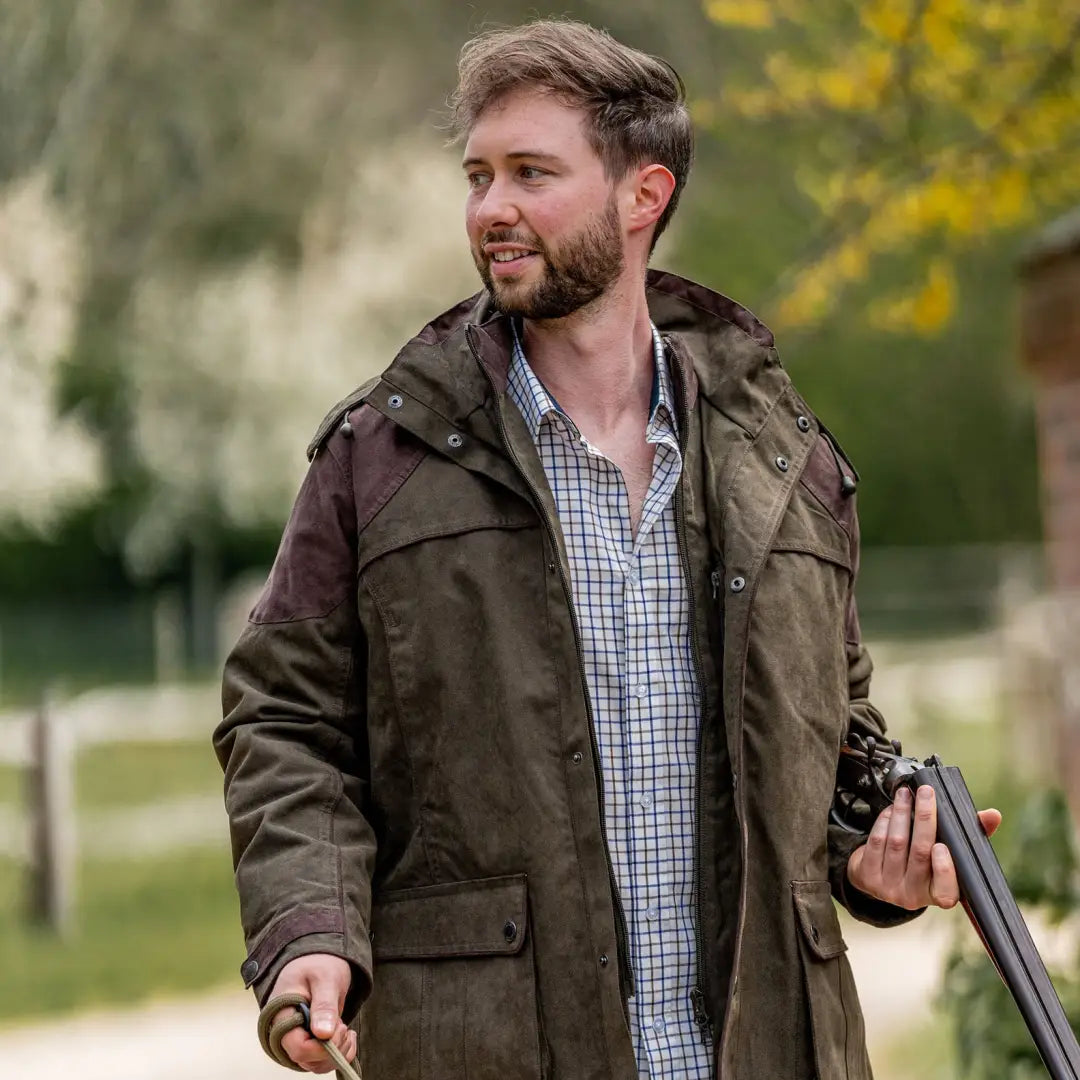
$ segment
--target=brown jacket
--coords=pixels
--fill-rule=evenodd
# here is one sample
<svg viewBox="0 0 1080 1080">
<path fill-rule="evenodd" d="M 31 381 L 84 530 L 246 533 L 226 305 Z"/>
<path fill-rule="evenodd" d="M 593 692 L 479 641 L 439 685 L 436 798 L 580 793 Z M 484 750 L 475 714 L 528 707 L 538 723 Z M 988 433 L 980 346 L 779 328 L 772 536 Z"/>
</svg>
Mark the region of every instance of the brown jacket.
<svg viewBox="0 0 1080 1080">
<path fill-rule="evenodd" d="M 406 345 L 388 369 L 331 412 L 311 447 L 312 460 L 267 585 L 225 669 L 223 721 L 214 740 L 223 767 L 248 957 L 241 974 L 264 1001 L 283 963 L 306 951 L 347 957 L 355 973 L 347 1012 L 359 1015 L 362 1064 L 371 1080 L 629 1080 L 637 1075 L 623 1006 L 634 981 L 606 843 L 596 753 L 562 535 L 545 473 L 521 418 L 507 400 L 508 326 L 480 296 L 441 316 Z M 736 303 L 685 280 L 654 271 L 648 278 L 649 307 L 673 363 L 685 464 L 676 507 L 695 632 L 703 702 L 698 773 L 698 1014 L 724 1080 L 869 1078 L 859 1006 L 832 897 L 881 925 L 910 915 L 844 888 L 844 867 L 854 841 L 828 826 L 838 749 L 849 728 L 881 737 L 884 722 L 867 700 L 871 663 L 860 640 L 851 592 L 859 549 L 854 501 L 840 490 L 847 466 L 781 368 L 769 331 Z"/>
</svg>

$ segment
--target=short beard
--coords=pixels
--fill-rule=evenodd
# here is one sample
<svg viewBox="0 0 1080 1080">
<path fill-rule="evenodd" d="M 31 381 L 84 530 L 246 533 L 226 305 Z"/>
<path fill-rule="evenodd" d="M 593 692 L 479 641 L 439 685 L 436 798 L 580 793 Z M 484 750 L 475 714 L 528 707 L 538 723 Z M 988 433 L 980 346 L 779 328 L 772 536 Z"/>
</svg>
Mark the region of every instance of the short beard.
<svg viewBox="0 0 1080 1080">
<path fill-rule="evenodd" d="M 625 263 L 617 204 L 613 194 L 603 211 L 576 235 L 566 240 L 555 250 L 548 249 L 533 239 L 528 244 L 544 261 L 539 282 L 517 295 L 516 288 L 493 279 L 487 257 L 474 255 L 477 268 L 497 310 L 509 316 L 534 320 L 563 319 L 597 300 L 621 275 Z M 482 244 L 501 242 L 522 242 L 522 237 L 504 235 L 486 235 Z"/>
</svg>

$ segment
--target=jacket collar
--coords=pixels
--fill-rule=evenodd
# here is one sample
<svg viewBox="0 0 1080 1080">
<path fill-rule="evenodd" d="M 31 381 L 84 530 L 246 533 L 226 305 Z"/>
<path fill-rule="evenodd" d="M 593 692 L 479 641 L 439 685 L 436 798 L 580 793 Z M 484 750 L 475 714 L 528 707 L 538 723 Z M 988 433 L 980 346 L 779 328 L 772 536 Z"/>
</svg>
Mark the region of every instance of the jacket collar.
<svg viewBox="0 0 1080 1080">
<path fill-rule="evenodd" d="M 749 310 L 715 291 L 667 272 L 649 271 L 646 286 L 650 316 L 672 349 L 679 386 L 689 410 L 698 394 L 752 435 L 756 435 L 775 401 L 789 384 L 775 351 L 772 333 Z M 505 395 L 512 349 L 510 320 L 496 311 L 486 291 L 461 302 L 432 321 L 403 348 L 383 376 L 386 382 L 417 399 L 454 426 L 473 426 L 492 397 L 492 390 Z"/>
</svg>

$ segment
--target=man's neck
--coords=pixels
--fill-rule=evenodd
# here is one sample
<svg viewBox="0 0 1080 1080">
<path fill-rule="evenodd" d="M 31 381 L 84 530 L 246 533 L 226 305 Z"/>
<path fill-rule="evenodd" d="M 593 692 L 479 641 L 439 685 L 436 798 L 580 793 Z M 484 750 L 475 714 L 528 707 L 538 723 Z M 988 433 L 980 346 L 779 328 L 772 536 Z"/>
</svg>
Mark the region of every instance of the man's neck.
<svg viewBox="0 0 1080 1080">
<path fill-rule="evenodd" d="M 618 282 L 595 303 L 561 320 L 525 320 L 523 344 L 531 369 L 588 438 L 600 441 L 629 423 L 643 430 L 648 414 L 655 370 L 652 332 L 643 284 L 639 280 L 632 289 Z"/>
</svg>

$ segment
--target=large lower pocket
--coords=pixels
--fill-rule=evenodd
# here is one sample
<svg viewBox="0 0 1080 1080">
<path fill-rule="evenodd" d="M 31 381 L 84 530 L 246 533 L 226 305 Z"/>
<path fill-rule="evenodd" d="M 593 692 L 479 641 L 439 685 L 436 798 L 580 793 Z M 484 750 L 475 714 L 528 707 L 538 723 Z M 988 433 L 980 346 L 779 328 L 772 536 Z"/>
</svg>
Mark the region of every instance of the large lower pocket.
<svg viewBox="0 0 1080 1080">
<path fill-rule="evenodd" d="M 828 881 L 791 881 L 808 1004 L 815 1065 L 819 1080 L 873 1080 L 866 1049 L 864 1023 L 849 963 L 844 954 L 847 950 Z"/>
<path fill-rule="evenodd" d="M 361 1061 L 366 1075 L 404 1080 L 541 1080 L 543 1070 L 531 936 L 528 931 L 527 876 L 515 875 L 383 893 L 373 901 L 372 922 L 374 969 L 373 991 L 360 1016 Z"/>
</svg>

